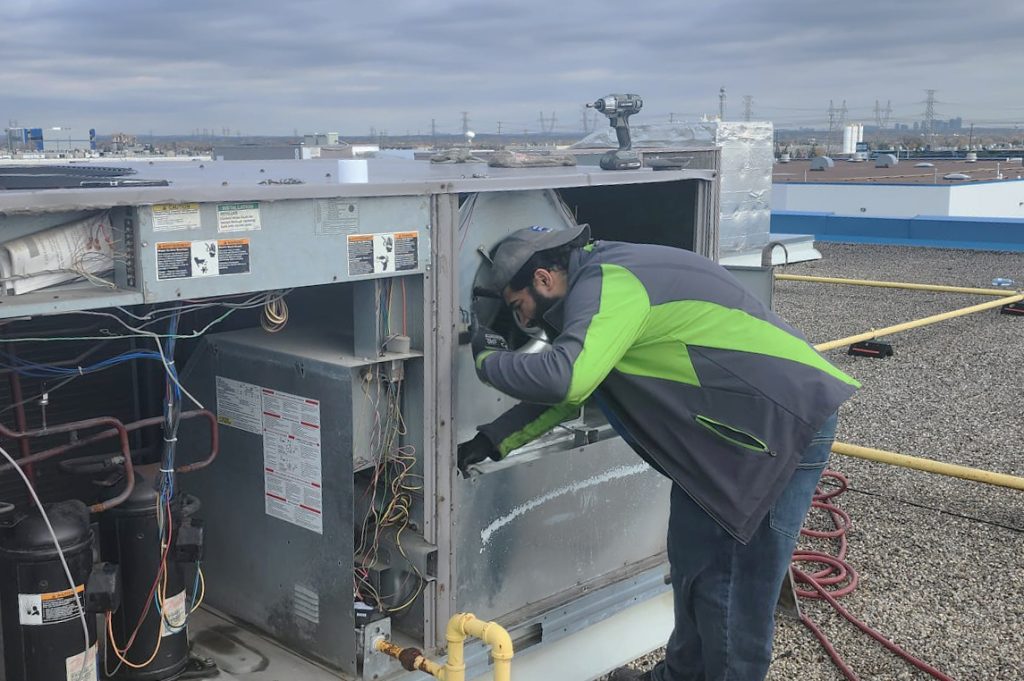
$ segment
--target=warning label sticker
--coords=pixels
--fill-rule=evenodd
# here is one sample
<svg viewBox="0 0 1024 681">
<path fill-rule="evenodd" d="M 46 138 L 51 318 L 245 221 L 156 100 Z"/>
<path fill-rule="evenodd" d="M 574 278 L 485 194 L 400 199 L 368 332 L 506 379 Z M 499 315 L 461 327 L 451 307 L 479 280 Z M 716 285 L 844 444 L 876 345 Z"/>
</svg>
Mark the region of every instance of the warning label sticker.
<svg viewBox="0 0 1024 681">
<path fill-rule="evenodd" d="M 174 279 L 191 277 L 191 246 L 190 242 L 164 242 L 156 244 L 157 272 L 158 280 Z"/>
<path fill-rule="evenodd" d="M 314 231 L 315 235 L 330 235 L 351 234 L 357 232 L 359 227 L 359 207 L 357 201 L 339 198 L 319 199 L 315 204 Z"/>
<path fill-rule="evenodd" d="M 161 638 L 175 634 L 180 632 L 185 625 L 187 617 L 186 608 L 186 593 L 184 590 L 172 597 L 164 600 L 163 604 L 161 626 Z"/>
<path fill-rule="evenodd" d="M 218 232 L 223 233 L 227 232 L 256 231 L 261 229 L 261 222 L 259 202 L 241 202 L 239 203 L 223 203 L 217 205 L 217 220 Z"/>
<path fill-rule="evenodd" d="M 66 657 L 66 681 L 94 681 L 98 678 L 97 673 L 97 644 L 94 643 L 89 649 L 71 657 Z"/>
<path fill-rule="evenodd" d="M 182 204 L 156 204 L 152 206 L 152 220 L 154 232 L 162 232 L 198 229 L 201 224 L 199 203 L 184 203 Z"/>
<path fill-rule="evenodd" d="M 261 388 L 255 385 L 222 377 L 216 376 L 217 418 L 219 424 L 240 429 L 251 433 L 262 434 L 262 401 Z"/>
<path fill-rule="evenodd" d="M 191 241 L 190 254 L 191 277 L 200 277 L 217 276 L 219 273 L 218 265 L 219 259 L 219 252 L 216 240 Z"/>
<path fill-rule="evenodd" d="M 418 231 L 370 234 L 352 234 L 347 237 L 348 249 L 348 271 L 350 276 L 417 270 L 419 266 L 418 255 Z"/>
<path fill-rule="evenodd" d="M 78 585 L 74 591 L 70 589 L 62 591 L 37 594 L 19 594 L 20 620 L 21 625 L 34 626 L 56 624 L 74 619 L 79 617 L 78 602 L 75 592 L 80 596 L 84 590 L 84 585 Z"/>
<path fill-rule="evenodd" d="M 218 241 L 218 271 L 220 275 L 249 273 L 250 269 L 250 257 L 249 240 L 244 238 L 226 239 Z"/>
<path fill-rule="evenodd" d="M 155 245 L 158 280 L 207 277 L 234 274 L 250 273 L 250 244 L 247 238 L 232 239 L 170 242 L 160 242 Z"/>
<path fill-rule="evenodd" d="M 323 522 L 320 401 L 265 388 L 261 388 L 264 447 L 265 512 L 269 515 L 321 534 L 323 533 Z"/>
</svg>

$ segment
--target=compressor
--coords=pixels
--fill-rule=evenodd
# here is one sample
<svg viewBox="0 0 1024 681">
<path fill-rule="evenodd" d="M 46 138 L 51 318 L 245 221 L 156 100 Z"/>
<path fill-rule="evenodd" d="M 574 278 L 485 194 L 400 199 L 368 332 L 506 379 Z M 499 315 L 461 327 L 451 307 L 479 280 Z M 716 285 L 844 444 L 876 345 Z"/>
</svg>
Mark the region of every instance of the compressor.
<svg viewBox="0 0 1024 681">
<path fill-rule="evenodd" d="M 79 608 L 84 604 L 84 592 L 93 567 L 92 538 L 89 509 L 81 501 L 73 500 L 44 506 L 75 585 L 72 589 L 44 519 L 37 509 L 17 513 L 10 504 L 0 504 L 0 625 L 2 629 L 6 681 L 34 681 L 56 679 L 72 681 L 93 681 L 97 678 L 95 617 L 86 617 L 89 641 L 86 646 Z"/>
<path fill-rule="evenodd" d="M 122 598 L 120 608 L 108 614 L 110 639 L 106 644 L 123 649 L 120 655 L 107 654 L 112 678 L 129 681 L 163 681 L 178 677 L 189 665 L 189 647 L 185 622 L 196 601 L 198 582 L 198 565 L 201 555 L 201 524 L 192 517 L 199 508 L 199 500 L 189 496 L 176 497 L 168 506 L 162 506 L 162 498 L 145 477 L 137 472 L 134 491 L 124 503 L 102 514 L 99 525 L 101 554 L 105 560 L 119 565 L 122 582 Z"/>
</svg>

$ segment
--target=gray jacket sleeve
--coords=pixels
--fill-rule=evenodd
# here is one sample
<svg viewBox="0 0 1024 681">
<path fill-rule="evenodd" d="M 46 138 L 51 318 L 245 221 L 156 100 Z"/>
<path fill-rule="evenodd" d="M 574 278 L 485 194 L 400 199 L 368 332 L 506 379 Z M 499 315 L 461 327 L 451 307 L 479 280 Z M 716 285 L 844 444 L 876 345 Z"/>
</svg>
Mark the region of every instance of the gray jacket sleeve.
<svg viewBox="0 0 1024 681">
<path fill-rule="evenodd" d="M 595 390 L 615 366 L 639 335 L 646 321 L 650 307 L 646 291 L 642 284 L 631 272 L 620 266 L 596 264 L 582 268 L 564 300 L 564 325 L 549 351 L 532 354 L 497 352 L 482 355 L 478 358 L 477 367 L 479 377 L 502 392 L 527 402 L 554 405 L 565 403 L 579 405 Z"/>
<path fill-rule="evenodd" d="M 579 413 L 579 407 L 568 405 L 549 406 L 523 402 L 514 406 L 489 424 L 477 427 L 479 431 L 485 435 L 502 458 L 510 452 L 536 439 L 551 430 L 561 422 Z"/>
</svg>

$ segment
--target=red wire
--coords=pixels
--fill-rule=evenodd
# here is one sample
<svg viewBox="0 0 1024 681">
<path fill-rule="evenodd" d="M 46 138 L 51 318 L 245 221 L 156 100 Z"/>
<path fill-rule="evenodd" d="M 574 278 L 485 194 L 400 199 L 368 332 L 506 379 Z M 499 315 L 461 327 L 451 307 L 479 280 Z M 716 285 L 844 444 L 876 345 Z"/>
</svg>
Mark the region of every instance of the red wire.
<svg viewBox="0 0 1024 681">
<path fill-rule="evenodd" d="M 818 538 L 838 539 L 839 549 L 836 555 L 807 551 L 795 551 L 791 569 L 796 582 L 809 585 L 810 589 L 796 589 L 797 597 L 825 600 L 842 616 L 889 650 L 922 671 L 941 681 L 954 681 L 951 677 L 909 653 L 851 614 L 837 599 L 855 590 L 859 580 L 857 572 L 846 560 L 848 544 L 845 533 L 852 526 L 849 515 L 828 501 L 843 493 L 848 487 L 848 479 L 840 473 L 830 470 L 824 472 L 822 477 L 832 478 L 840 484 L 826 492 L 817 489 L 811 507 L 826 511 L 832 519 L 835 529 L 827 531 L 802 529 L 800 534 Z M 858 681 L 858 677 L 843 659 L 824 633 L 807 615 L 801 612 L 800 619 L 816 637 L 844 676 L 851 681 Z M 814 572 L 806 572 L 795 566 L 799 563 L 825 566 Z"/>
</svg>

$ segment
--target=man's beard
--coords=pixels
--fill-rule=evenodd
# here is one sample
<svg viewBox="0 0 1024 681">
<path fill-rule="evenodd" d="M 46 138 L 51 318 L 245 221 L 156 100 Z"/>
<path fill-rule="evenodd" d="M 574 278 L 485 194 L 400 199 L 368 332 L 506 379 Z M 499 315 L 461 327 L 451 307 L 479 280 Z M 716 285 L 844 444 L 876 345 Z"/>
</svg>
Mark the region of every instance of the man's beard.
<svg viewBox="0 0 1024 681">
<path fill-rule="evenodd" d="M 558 335 L 557 331 L 544 320 L 544 315 L 561 299 L 557 297 L 547 297 L 542 294 L 531 284 L 527 290 L 534 303 L 535 307 L 532 324 L 544 330 L 548 337 L 553 338 Z"/>
</svg>

